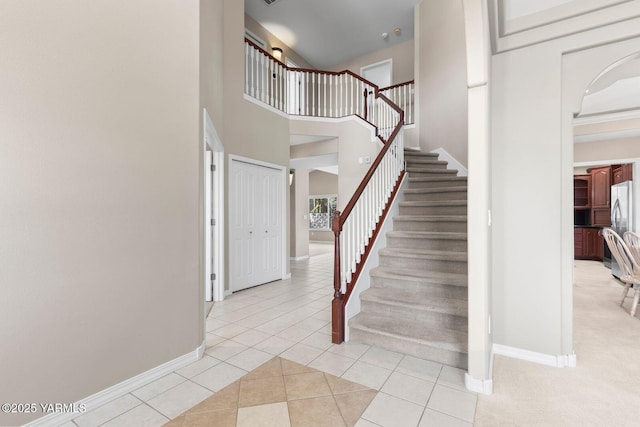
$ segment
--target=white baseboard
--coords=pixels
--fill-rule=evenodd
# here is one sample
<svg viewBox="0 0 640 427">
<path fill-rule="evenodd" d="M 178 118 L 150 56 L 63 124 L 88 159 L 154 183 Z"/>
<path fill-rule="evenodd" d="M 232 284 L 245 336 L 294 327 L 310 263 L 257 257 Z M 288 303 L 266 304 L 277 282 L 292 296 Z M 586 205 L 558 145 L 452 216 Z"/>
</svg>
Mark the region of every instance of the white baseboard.
<svg viewBox="0 0 640 427">
<path fill-rule="evenodd" d="M 453 169 L 458 170 L 457 176 L 468 176 L 468 172 L 467 168 L 463 165 L 449 153 L 443 148 L 439 148 L 431 151 L 431 153 L 435 153 L 439 154 L 439 160 L 448 161 L 448 169 Z"/>
<path fill-rule="evenodd" d="M 110 387 L 81 400 L 75 403 L 74 407 L 83 405 L 89 411 L 93 410 L 107 403 L 125 395 L 192 363 L 200 359 L 204 353 L 206 346 L 206 340 L 199 347 L 192 351 L 186 354 Z M 80 416 L 80 413 L 53 413 L 37 419 L 25 425 L 25 427 L 41 427 L 56 425 L 60 425 Z"/>
<path fill-rule="evenodd" d="M 282 278 L 282 280 L 287 280 L 291 278 L 291 273 L 289 273 L 285 274 Z"/>
<path fill-rule="evenodd" d="M 531 362 L 547 366 L 562 368 L 567 367 L 576 367 L 577 363 L 577 359 L 575 354 L 563 355 L 551 355 L 497 344 L 493 344 L 493 349 L 491 353 L 506 356 Z"/>
<path fill-rule="evenodd" d="M 290 257 L 290 260 L 293 261 L 297 261 L 304 260 L 309 258 L 309 255 L 304 255 L 306 256 L 294 257 Z"/>
<path fill-rule="evenodd" d="M 474 378 L 467 373 L 465 373 L 465 385 L 468 390 L 478 393 L 486 395 L 492 394 L 493 390 L 493 384 L 492 379 L 482 380 Z"/>
</svg>

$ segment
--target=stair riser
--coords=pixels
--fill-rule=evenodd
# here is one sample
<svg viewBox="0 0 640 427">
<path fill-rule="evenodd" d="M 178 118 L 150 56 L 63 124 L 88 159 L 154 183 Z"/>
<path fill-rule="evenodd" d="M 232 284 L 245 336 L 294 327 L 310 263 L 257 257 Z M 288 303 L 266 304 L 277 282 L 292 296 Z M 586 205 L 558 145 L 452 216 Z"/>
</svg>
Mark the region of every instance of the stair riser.
<svg viewBox="0 0 640 427">
<path fill-rule="evenodd" d="M 408 187 L 409 189 L 426 188 L 435 188 L 450 187 L 465 186 L 467 183 L 467 181 L 453 180 L 448 180 L 444 180 L 422 181 L 409 181 Z"/>
<path fill-rule="evenodd" d="M 444 192 L 421 193 L 417 193 L 405 192 L 405 201 L 467 201 L 467 191 L 442 191 Z"/>
<path fill-rule="evenodd" d="M 455 206 L 422 206 L 400 205 L 399 210 L 400 215 L 467 215 L 467 205 Z"/>
<path fill-rule="evenodd" d="M 460 273 L 467 274 L 467 261 L 457 261 L 433 259 L 413 258 L 380 254 L 380 266 L 399 268 L 407 268 L 419 270 L 427 272 L 430 271 L 441 272 Z"/>
<path fill-rule="evenodd" d="M 410 307 L 403 306 L 401 307 L 374 301 L 361 300 L 361 311 L 392 318 L 395 320 L 399 320 L 403 319 L 411 321 L 417 321 L 423 323 L 428 327 L 437 328 L 444 328 L 463 332 L 467 332 L 468 328 L 468 321 L 467 317 L 433 311 L 415 309 Z"/>
<path fill-rule="evenodd" d="M 387 247 L 392 248 L 421 249 L 435 250 L 452 251 L 467 251 L 467 241 L 454 239 L 414 238 L 399 237 L 387 236 Z"/>
<path fill-rule="evenodd" d="M 417 343 L 397 337 L 392 337 L 362 330 L 352 327 L 350 330 L 350 340 L 361 342 L 366 344 L 373 345 L 393 351 L 410 355 L 416 357 L 433 361 L 467 370 L 467 354 L 450 350 L 446 350 L 424 344 Z"/>
<path fill-rule="evenodd" d="M 452 221 L 422 221 L 418 220 L 414 221 L 403 221 L 394 219 L 394 230 L 399 231 L 420 231 L 443 232 L 467 232 L 467 226 L 466 222 Z"/>
<path fill-rule="evenodd" d="M 383 277 L 371 276 L 371 288 L 382 288 L 395 289 L 414 292 L 416 295 L 416 299 L 436 297 L 468 300 L 468 291 L 467 287 L 449 285 L 425 282 L 419 282 L 411 280 L 406 280 Z"/>
</svg>

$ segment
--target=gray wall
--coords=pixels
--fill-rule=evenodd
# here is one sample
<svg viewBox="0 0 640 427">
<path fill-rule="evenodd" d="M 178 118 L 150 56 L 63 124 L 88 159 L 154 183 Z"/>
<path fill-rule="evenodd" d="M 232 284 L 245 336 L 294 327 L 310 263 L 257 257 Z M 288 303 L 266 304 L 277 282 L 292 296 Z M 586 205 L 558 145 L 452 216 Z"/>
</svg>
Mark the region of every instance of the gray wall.
<svg viewBox="0 0 640 427">
<path fill-rule="evenodd" d="M 164 2 L 161 8 L 153 0 L 96 2 L 73 0 L 46 2 L 31 0 L 3 0 L 0 4 L 0 136 L 0 342 L 0 392 L 3 402 L 74 402 L 198 348 L 202 340 L 199 265 L 199 2 Z M 22 424 L 40 415 L 0 415 L 0 425 Z"/>
</svg>

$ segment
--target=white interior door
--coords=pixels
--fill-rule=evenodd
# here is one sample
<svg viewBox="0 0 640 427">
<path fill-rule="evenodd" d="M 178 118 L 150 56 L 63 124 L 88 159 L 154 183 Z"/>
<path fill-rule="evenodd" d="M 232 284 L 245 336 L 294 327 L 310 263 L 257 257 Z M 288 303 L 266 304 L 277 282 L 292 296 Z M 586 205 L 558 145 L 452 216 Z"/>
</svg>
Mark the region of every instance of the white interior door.
<svg viewBox="0 0 640 427">
<path fill-rule="evenodd" d="M 282 278 L 282 222 L 284 201 L 281 170 L 234 160 L 231 163 L 230 220 L 231 284 L 232 291 L 236 291 Z"/>
<path fill-rule="evenodd" d="M 361 76 L 365 79 L 375 84 L 380 88 L 391 86 L 392 78 L 392 59 L 387 60 L 371 64 L 361 68 Z"/>
</svg>

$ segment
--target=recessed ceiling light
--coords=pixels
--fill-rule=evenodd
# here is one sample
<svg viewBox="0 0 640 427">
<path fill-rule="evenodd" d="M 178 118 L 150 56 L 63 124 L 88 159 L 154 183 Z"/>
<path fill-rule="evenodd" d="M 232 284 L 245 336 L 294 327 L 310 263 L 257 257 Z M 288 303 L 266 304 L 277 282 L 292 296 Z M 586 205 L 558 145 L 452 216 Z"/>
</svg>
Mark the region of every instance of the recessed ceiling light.
<svg viewBox="0 0 640 427">
<path fill-rule="evenodd" d="M 396 28 L 393 30 L 396 35 L 399 36 L 401 33 L 401 28 L 397 27 L 399 28 Z"/>
<path fill-rule="evenodd" d="M 388 39 L 389 35 L 388 33 L 384 32 L 385 33 L 381 33 L 383 34 L 381 35 L 383 39 L 386 39 L 384 40 Z"/>
</svg>

